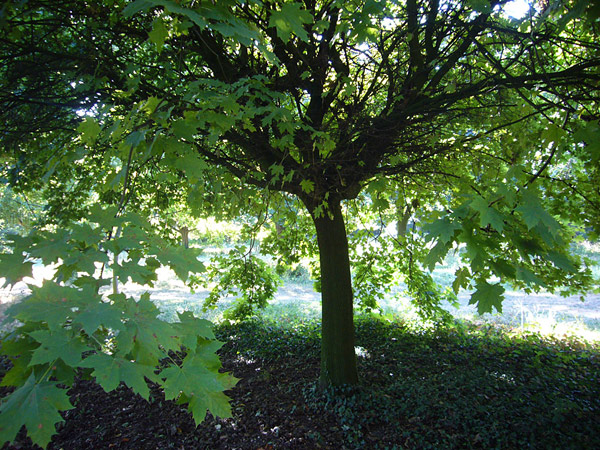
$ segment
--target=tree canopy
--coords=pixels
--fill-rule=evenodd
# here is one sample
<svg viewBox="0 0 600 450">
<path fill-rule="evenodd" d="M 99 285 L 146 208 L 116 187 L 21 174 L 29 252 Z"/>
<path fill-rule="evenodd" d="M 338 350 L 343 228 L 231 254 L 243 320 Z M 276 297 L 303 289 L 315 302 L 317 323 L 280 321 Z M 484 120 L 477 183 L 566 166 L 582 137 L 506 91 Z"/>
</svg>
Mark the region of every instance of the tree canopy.
<svg viewBox="0 0 600 450">
<path fill-rule="evenodd" d="M 85 216 L 82 198 L 117 206 L 118 210 L 162 211 L 176 202 L 195 214 L 233 215 L 259 210 L 268 215 L 270 202 L 285 206 L 296 197 L 312 219 L 319 252 L 322 301 L 322 384 L 356 383 L 357 377 L 353 341 L 353 292 L 348 235 L 344 219 L 350 203 L 399 221 L 417 214 L 427 238 L 418 241 L 402 234 L 377 249 L 406 272 L 425 304 L 431 289 L 425 269 L 434 267 L 451 250 L 462 249 L 463 262 L 456 274 L 454 289 L 473 288 L 472 302 L 483 312 L 501 308 L 505 281 L 527 289 L 542 288 L 582 294 L 594 283 L 586 265 L 568 253 L 574 233 L 584 231 L 593 237 L 600 229 L 600 146 L 598 10 L 582 1 L 552 1 L 533 4 L 524 19 L 514 19 L 505 12 L 506 0 L 286 1 L 89 0 L 57 2 L 32 0 L 6 3 L 0 17 L 0 138 L 5 176 L 15 190 L 45 189 L 55 223 Z"/>
</svg>

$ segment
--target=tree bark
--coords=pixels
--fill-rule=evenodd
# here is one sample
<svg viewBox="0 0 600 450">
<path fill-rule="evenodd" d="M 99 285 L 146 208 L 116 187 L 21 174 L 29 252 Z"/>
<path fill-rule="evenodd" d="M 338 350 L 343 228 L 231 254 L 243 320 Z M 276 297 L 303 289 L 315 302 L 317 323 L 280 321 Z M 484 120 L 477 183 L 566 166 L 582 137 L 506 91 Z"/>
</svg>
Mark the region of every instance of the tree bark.
<svg viewBox="0 0 600 450">
<path fill-rule="evenodd" d="M 322 327 L 321 368 L 320 383 L 321 387 L 358 383 L 358 376 L 354 346 L 353 297 L 347 236 L 340 203 L 329 201 L 329 213 L 331 217 L 326 214 L 322 217 L 313 218 L 315 224 L 320 255 L 322 306 Z"/>
<path fill-rule="evenodd" d="M 186 226 L 184 226 L 179 229 L 182 239 L 182 245 L 185 249 L 189 248 L 189 228 Z"/>
</svg>

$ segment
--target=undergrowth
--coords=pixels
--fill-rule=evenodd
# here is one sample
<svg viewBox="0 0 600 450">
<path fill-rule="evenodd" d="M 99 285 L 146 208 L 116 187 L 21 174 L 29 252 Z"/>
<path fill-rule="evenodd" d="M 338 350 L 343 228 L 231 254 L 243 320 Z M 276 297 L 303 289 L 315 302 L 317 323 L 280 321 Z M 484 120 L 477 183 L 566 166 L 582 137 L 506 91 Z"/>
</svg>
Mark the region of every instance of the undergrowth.
<svg viewBox="0 0 600 450">
<path fill-rule="evenodd" d="M 428 329 L 406 322 L 385 320 L 374 316 L 362 315 L 356 320 L 356 345 L 359 351 L 359 372 L 362 378 L 359 386 L 320 391 L 315 383 L 306 383 L 303 390 L 304 401 L 313 414 L 333 414 L 347 441 L 340 444 L 340 448 L 465 448 L 503 448 L 575 449 L 600 447 L 600 347 L 577 339 L 558 340 L 535 334 L 522 334 L 497 326 L 457 322 L 449 326 Z M 223 352 L 233 352 L 242 358 L 275 362 L 289 369 L 318 360 L 320 329 L 317 320 L 279 321 L 257 319 L 239 324 L 225 323 L 217 326 L 217 336 L 226 343 Z M 366 438 L 374 433 L 383 437 L 375 445 Z"/>
</svg>

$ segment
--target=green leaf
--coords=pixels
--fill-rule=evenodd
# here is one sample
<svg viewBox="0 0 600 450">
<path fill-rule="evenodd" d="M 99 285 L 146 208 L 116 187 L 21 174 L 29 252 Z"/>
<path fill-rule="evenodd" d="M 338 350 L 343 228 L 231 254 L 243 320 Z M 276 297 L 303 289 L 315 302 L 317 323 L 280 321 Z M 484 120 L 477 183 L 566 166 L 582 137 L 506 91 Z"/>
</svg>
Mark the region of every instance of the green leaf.
<svg viewBox="0 0 600 450">
<path fill-rule="evenodd" d="M 459 235 L 459 239 L 466 244 L 465 256 L 470 260 L 472 272 L 475 273 L 482 269 L 489 256 L 487 245 L 488 241 L 482 239 L 482 236 L 473 230 L 467 228 Z"/>
<path fill-rule="evenodd" d="M 42 287 L 33 287 L 31 295 L 25 299 L 9 307 L 6 312 L 7 316 L 22 321 L 47 322 L 50 329 L 60 328 L 68 318 L 72 318 L 74 314 L 73 308 L 77 308 L 94 293 L 89 291 L 82 291 L 76 288 L 58 285 L 57 283 L 50 281 L 44 281 Z"/>
<path fill-rule="evenodd" d="M 547 128 L 542 134 L 542 139 L 548 143 L 553 142 L 556 146 L 562 138 L 566 135 L 566 131 L 554 124 L 549 123 Z"/>
<path fill-rule="evenodd" d="M 67 242 L 70 236 L 66 230 L 60 230 L 55 233 L 44 233 L 38 241 L 31 247 L 30 252 L 31 256 L 35 258 L 39 258 L 43 260 L 44 264 L 49 264 L 57 261 L 71 250 L 72 246 Z"/>
<path fill-rule="evenodd" d="M 187 153 L 182 156 L 178 158 L 175 162 L 174 166 L 178 169 L 183 171 L 189 179 L 197 179 L 205 172 L 208 167 L 207 163 L 202 158 L 195 154 L 191 153 Z"/>
<path fill-rule="evenodd" d="M 523 194 L 523 198 L 521 204 L 515 209 L 522 214 L 524 222 L 530 230 L 539 224 L 545 225 L 552 234 L 555 235 L 560 231 L 560 225 L 543 207 L 537 195 L 530 190 L 526 190 Z"/>
<path fill-rule="evenodd" d="M 72 225 L 71 239 L 77 242 L 81 242 L 88 246 L 94 246 L 98 245 L 101 241 L 105 239 L 105 236 L 101 229 L 97 227 L 93 228 L 87 223 L 80 224 L 76 224 Z"/>
<path fill-rule="evenodd" d="M 103 206 L 98 203 L 92 206 L 89 211 L 88 220 L 91 222 L 99 224 L 100 228 L 107 230 L 111 230 L 115 227 L 120 225 L 124 222 L 122 218 L 118 217 L 118 210 L 116 206 Z"/>
<path fill-rule="evenodd" d="M 592 162 L 597 162 L 600 158 L 600 126 L 597 122 L 592 121 L 588 122 L 574 134 L 574 138 L 579 142 L 583 142 L 586 144 L 584 149 Z"/>
<path fill-rule="evenodd" d="M 142 265 L 137 261 L 129 260 L 131 261 L 124 261 L 120 264 L 113 264 L 111 267 L 118 278 L 121 282 L 125 283 L 129 281 L 129 279 L 135 283 L 152 286 L 153 282 L 157 280 L 156 268 L 146 265 Z"/>
<path fill-rule="evenodd" d="M 31 277 L 33 264 L 32 262 L 25 262 L 26 257 L 20 253 L 15 253 L 11 254 L 0 254 L 0 278 L 5 278 L 0 287 L 4 287 L 6 285 L 10 286 L 19 282 L 25 277 Z"/>
<path fill-rule="evenodd" d="M 487 14 L 492 12 L 492 8 L 489 0 L 468 0 L 467 3 L 476 11 L 480 13 L 484 13 Z"/>
<path fill-rule="evenodd" d="M 0 386 L 14 386 L 18 387 L 24 384 L 33 371 L 33 368 L 29 366 L 29 358 L 22 356 L 11 361 L 12 363 L 12 368 L 5 373 L 0 384 Z"/>
<path fill-rule="evenodd" d="M 189 123 L 184 119 L 178 119 L 172 123 L 171 128 L 173 133 L 176 137 L 190 141 L 194 141 L 194 137 L 197 132 L 197 127 L 194 125 Z"/>
<path fill-rule="evenodd" d="M 554 265 L 560 269 L 564 270 L 571 273 L 576 273 L 578 269 L 570 259 L 565 255 L 561 253 L 555 251 L 551 251 L 547 253 L 547 257 Z"/>
<path fill-rule="evenodd" d="M 89 248 L 87 249 L 78 251 L 76 250 L 68 254 L 69 253 L 63 255 L 64 262 L 62 266 L 59 267 L 57 274 L 63 273 L 66 274 L 70 272 L 64 279 L 70 278 L 71 274 L 78 273 L 80 278 L 82 272 L 90 275 L 94 274 L 97 268 L 95 263 L 109 263 L 109 256 L 105 252 Z"/>
<path fill-rule="evenodd" d="M 150 365 L 156 364 L 159 358 L 164 356 L 164 351 L 173 350 L 179 350 L 179 344 L 176 339 L 176 335 L 170 324 L 157 318 L 160 311 L 149 299 L 149 294 L 145 293 L 141 296 L 140 300 L 136 302 L 130 299 L 125 304 L 125 315 L 128 319 L 123 330 L 118 335 L 116 339 L 119 345 L 120 352 L 125 355 L 130 353 L 139 362 Z"/>
<path fill-rule="evenodd" d="M 74 323 L 81 325 L 84 331 L 90 336 L 101 326 L 115 330 L 122 330 L 124 327 L 122 321 L 122 311 L 117 307 L 105 302 L 98 301 L 96 302 L 92 302 L 87 306 L 78 314 L 74 317 Z"/>
<path fill-rule="evenodd" d="M 182 313 L 178 313 L 179 322 L 172 323 L 172 326 L 179 338 L 180 344 L 190 351 L 195 351 L 198 344 L 198 337 L 209 339 L 214 339 L 214 334 L 212 330 L 212 323 L 207 320 L 195 317 L 192 312 L 187 311 Z"/>
<path fill-rule="evenodd" d="M 308 42 L 308 34 L 304 28 L 304 24 L 310 24 L 313 20 L 312 14 L 302 8 L 302 3 L 287 3 L 283 4 L 280 11 L 273 11 L 269 20 L 269 27 L 275 27 L 279 38 L 286 43 L 290 40 L 292 32 L 304 42 Z"/>
<path fill-rule="evenodd" d="M 500 278 L 505 277 L 513 279 L 516 275 L 516 271 L 515 268 L 509 261 L 501 259 L 495 259 L 491 260 L 488 260 L 490 267 L 494 273 Z"/>
<path fill-rule="evenodd" d="M 463 267 L 456 270 L 455 275 L 455 279 L 452 284 L 452 288 L 455 294 L 458 294 L 461 287 L 464 288 L 468 288 L 470 281 L 471 275 L 470 271 L 468 267 Z"/>
<path fill-rule="evenodd" d="M 145 11 L 155 5 L 155 2 L 151 0 L 135 0 L 127 5 L 124 9 L 122 13 L 124 17 L 128 18 L 141 11 Z"/>
<path fill-rule="evenodd" d="M 36 341 L 24 333 L 27 331 L 32 331 L 37 328 L 30 323 L 20 327 L 9 335 L 4 337 L 0 349 L 1 354 L 9 356 L 13 366 L 9 371 L 5 373 L 0 384 L 2 386 L 19 386 L 25 383 L 32 371 L 32 369 L 29 365 L 32 353 L 40 345 Z"/>
<path fill-rule="evenodd" d="M 73 367 L 80 363 L 82 359 L 81 356 L 83 352 L 92 350 L 92 348 L 84 344 L 70 332 L 62 328 L 53 331 L 39 330 L 28 333 L 31 337 L 41 344 L 33 353 L 29 366 L 47 363 L 52 364 L 59 358 L 67 364 Z"/>
<path fill-rule="evenodd" d="M 453 238 L 455 234 L 455 231 L 461 229 L 461 225 L 456 221 L 451 221 L 449 217 L 443 217 L 431 223 L 426 224 L 423 229 L 428 235 L 428 239 L 430 240 L 438 238 L 441 243 L 446 244 L 450 242 Z"/>
<path fill-rule="evenodd" d="M 471 296 L 469 304 L 476 304 L 478 309 L 478 314 L 491 313 L 492 311 L 493 306 L 498 312 L 502 313 L 502 302 L 504 298 L 503 295 L 505 290 L 499 283 L 495 284 L 490 284 L 483 280 L 476 283 L 476 291 Z"/>
<path fill-rule="evenodd" d="M 219 373 L 214 370 L 210 370 L 205 364 L 203 359 L 193 355 L 187 355 L 181 367 L 172 366 L 162 371 L 159 377 L 164 378 L 165 399 L 180 399 L 180 403 L 187 402 L 197 425 L 203 421 L 208 409 L 214 416 L 225 417 L 231 417 L 231 408 L 229 400 L 223 391 L 229 389 L 234 386 L 237 380 L 229 375 Z"/>
<path fill-rule="evenodd" d="M 485 228 L 489 225 L 496 230 L 501 233 L 504 228 L 504 221 L 502 215 L 494 208 L 489 206 L 488 201 L 481 197 L 477 196 L 471 203 L 472 208 L 479 213 L 480 221 L 480 227 Z"/>
<path fill-rule="evenodd" d="M 162 6 L 167 11 L 173 13 L 180 14 L 188 18 L 202 29 L 206 26 L 206 22 L 201 15 L 192 9 L 179 6 L 177 3 L 167 0 L 137 0 L 127 5 L 123 12 L 124 17 L 130 17 L 139 12 L 145 11 L 158 6 Z"/>
<path fill-rule="evenodd" d="M 77 129 L 81 136 L 81 139 L 84 144 L 94 144 L 101 130 L 100 126 L 95 119 L 87 116 L 80 124 Z"/>
<path fill-rule="evenodd" d="M 306 193 L 309 194 L 314 191 L 314 188 L 315 184 L 313 181 L 306 179 L 305 179 L 300 182 L 301 189 Z"/>
<path fill-rule="evenodd" d="M 221 366 L 221 362 L 216 352 L 223 346 L 222 342 L 214 340 L 199 340 L 195 355 L 207 368 L 217 371 Z"/>
<path fill-rule="evenodd" d="M 56 382 L 37 382 L 32 373 L 25 383 L 6 398 L 0 407 L 0 443 L 13 441 L 16 435 L 23 425 L 27 427 L 28 434 L 35 444 L 45 447 L 55 433 L 55 425 L 64 420 L 58 412 L 73 408 L 65 389 L 58 388 Z"/>
<path fill-rule="evenodd" d="M 110 356 L 103 353 L 96 353 L 86 358 L 80 365 L 80 367 L 95 369 L 91 374 L 105 391 L 109 392 L 117 388 L 122 381 L 136 393 L 148 401 L 150 392 L 145 378 L 154 381 L 159 381 L 154 372 L 156 366 L 150 365 L 146 365 L 135 362 L 116 356 Z"/>
<path fill-rule="evenodd" d="M 449 250 L 451 246 L 449 244 L 439 241 L 427 254 L 424 259 L 424 263 L 430 271 L 434 270 L 435 266 L 438 262 L 442 262 Z"/>
<path fill-rule="evenodd" d="M 516 278 L 522 281 L 529 286 L 534 285 L 540 286 L 542 287 L 546 287 L 546 283 L 545 283 L 538 277 L 532 272 L 526 268 L 522 267 L 517 267 L 516 272 Z"/>
<path fill-rule="evenodd" d="M 200 273 L 205 272 L 206 268 L 202 262 L 197 259 L 202 250 L 191 248 L 186 248 L 182 246 L 166 246 L 161 248 L 155 249 L 156 258 L 164 265 L 169 265 L 180 279 L 185 282 L 188 279 L 189 273 Z"/>
<path fill-rule="evenodd" d="M 150 41 L 155 44 L 159 53 L 162 51 L 165 41 L 169 34 L 167 29 L 165 26 L 164 22 L 160 17 L 153 22 L 153 26 L 152 30 L 148 33 Z"/>
</svg>

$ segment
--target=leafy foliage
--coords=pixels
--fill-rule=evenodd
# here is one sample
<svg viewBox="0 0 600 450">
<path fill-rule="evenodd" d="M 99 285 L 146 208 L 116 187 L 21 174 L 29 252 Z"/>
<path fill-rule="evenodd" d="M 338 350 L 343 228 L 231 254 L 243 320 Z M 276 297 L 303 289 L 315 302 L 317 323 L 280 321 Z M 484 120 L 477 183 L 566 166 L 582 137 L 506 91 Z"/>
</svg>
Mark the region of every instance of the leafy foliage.
<svg viewBox="0 0 600 450">
<path fill-rule="evenodd" d="M 150 286 L 156 278 L 156 270 L 161 263 L 171 266 L 184 281 L 191 271 L 195 273 L 205 268 L 196 258 L 198 252 L 166 244 L 152 233 L 152 226 L 136 214 L 116 215 L 114 209 L 96 208 L 83 222 L 58 232 L 36 231 L 26 237 L 14 241 L 13 253 L 2 256 L 0 273 L 4 274 L 11 265 L 31 269 L 30 259 L 39 258 L 44 264 L 56 264 L 55 280 L 45 280 L 41 287 L 31 286 L 31 295 L 9 307 L 6 312 L 6 322 L 18 321 L 18 326 L 2 339 L 0 351 L 13 361 L 13 367 L 2 380 L 3 385 L 17 386 L 16 390 L 4 400 L 0 409 L 0 442 L 12 441 L 23 424 L 35 444 L 46 446 L 54 432 L 54 425 L 63 420 L 58 412 L 71 408 L 66 391 L 77 375 L 92 378 L 108 392 L 123 383 L 145 399 L 149 399 L 148 380 L 162 386 L 171 398 L 187 404 L 198 423 L 203 420 L 207 410 L 222 416 L 230 415 L 227 397 L 222 393 L 236 384 L 234 378 L 219 371 L 221 364 L 215 352 L 221 345 L 214 339 L 209 323 L 190 314 L 179 314 L 180 322 L 168 323 L 158 319 L 159 310 L 151 301 L 147 293 L 137 300 L 115 291 L 107 297 L 99 291 L 105 283 L 104 270 L 112 271 L 114 277 L 123 281 L 130 279 Z M 188 354 L 180 368 L 169 356 L 182 350 Z M 24 271 L 6 279 L 12 285 L 25 276 Z M 170 361 L 162 370 L 156 370 L 163 359 Z M 188 380 L 187 385 L 180 382 L 182 376 Z"/>
<path fill-rule="evenodd" d="M 239 246 L 229 251 L 228 255 L 217 255 L 211 259 L 211 264 L 202 279 L 197 279 L 196 283 L 211 287 L 211 291 L 204 302 L 204 309 L 214 307 L 219 300 L 231 296 L 237 297 L 232 306 L 224 312 L 224 317 L 231 319 L 242 319 L 247 318 L 255 314 L 257 309 L 261 309 L 267 306 L 269 300 L 273 299 L 281 280 L 265 261 L 249 253 L 246 247 Z"/>
<path fill-rule="evenodd" d="M 400 265 L 413 293 L 426 308 L 434 311 L 438 296 L 423 268 L 431 269 L 452 250 L 465 257 L 454 284 L 455 291 L 467 286 L 481 287 L 472 298 L 483 311 L 501 305 L 501 291 L 486 289 L 500 281 L 530 291 L 544 289 L 583 294 L 594 285 L 588 266 L 569 255 L 569 242 L 577 231 L 597 233 L 599 224 L 597 121 L 599 117 L 597 10 L 582 2 L 556 2 L 544 10 L 532 8 L 528 20 L 510 19 L 501 0 L 310 2 L 124 0 L 50 3 L 39 0 L 8 3 L 2 14 L 0 60 L 0 113 L 3 171 L 11 185 L 22 191 L 44 190 L 52 222 L 62 224 L 81 217 L 90 197 L 109 205 L 129 206 L 167 223 L 168 210 L 187 210 L 194 216 L 267 215 L 271 202 L 285 205 L 290 197 L 296 198 L 312 223 L 307 246 L 318 247 L 319 273 L 324 308 L 342 321 L 323 320 L 324 337 L 342 336 L 336 344 L 324 339 L 324 354 L 342 352 L 347 374 L 330 382 L 339 384 L 357 381 L 351 342 L 353 294 L 348 239 L 343 211 L 352 200 L 361 200 L 360 215 L 403 218 L 407 210 L 420 225 L 430 221 L 428 246 L 407 244 L 414 260 Z M 199 263 L 163 248 L 148 247 L 114 270 L 118 277 L 151 283 L 153 266 L 158 262 L 200 270 Z M 373 254 L 364 260 L 382 268 L 379 280 L 361 263 L 354 270 L 359 300 L 371 306 L 394 272 L 384 251 L 376 262 Z M 72 252 L 60 267 L 60 281 L 74 276 L 76 265 L 91 271 L 95 253 Z M 59 229 L 52 244 L 36 250 L 41 257 L 54 261 L 64 250 L 64 236 Z M 108 250 L 117 253 L 137 240 L 123 233 Z M 143 270 L 136 261 L 155 249 Z M 10 277 L 22 276 L 18 268 Z"/>
</svg>

